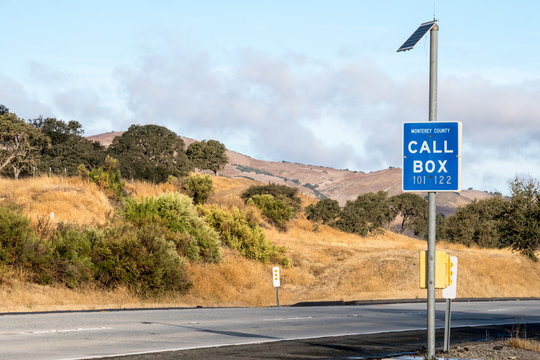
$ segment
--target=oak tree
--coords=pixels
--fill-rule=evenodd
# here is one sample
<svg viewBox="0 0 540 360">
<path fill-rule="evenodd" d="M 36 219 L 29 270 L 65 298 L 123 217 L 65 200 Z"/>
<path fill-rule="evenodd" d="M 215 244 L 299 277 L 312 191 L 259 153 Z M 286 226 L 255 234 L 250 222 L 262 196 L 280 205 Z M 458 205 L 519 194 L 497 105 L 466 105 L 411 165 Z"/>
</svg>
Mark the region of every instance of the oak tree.
<svg viewBox="0 0 540 360">
<path fill-rule="evenodd" d="M 13 173 L 16 179 L 22 174 L 29 174 L 32 170 L 38 164 L 40 155 L 42 149 L 50 147 L 50 141 L 45 135 L 30 124 L 19 118 L 14 113 L 4 112 L 0 116 L 0 173 L 7 174 Z"/>
<path fill-rule="evenodd" d="M 114 138 L 113 142 L 108 149 L 108 154 L 119 160 L 119 167 L 124 178 L 141 179 L 156 182 L 165 182 L 171 175 L 177 177 L 185 176 L 192 170 L 192 166 L 186 155 L 184 148 L 184 141 L 172 131 L 164 127 L 156 125 L 131 125 L 128 130 L 120 136 Z"/>
<path fill-rule="evenodd" d="M 395 216 L 400 215 L 401 217 L 401 227 L 400 232 L 403 233 L 407 229 L 412 229 L 416 236 L 417 234 L 416 228 L 419 222 L 421 222 L 423 218 L 427 218 L 427 202 L 425 199 L 418 195 L 410 193 L 405 193 L 394 196 L 389 199 L 390 204 Z"/>
<path fill-rule="evenodd" d="M 84 132 L 80 123 L 76 121 L 65 122 L 54 118 L 46 118 L 40 117 L 31 121 L 32 125 L 38 129 L 51 140 L 51 147 L 44 148 L 41 152 L 41 160 L 39 166 L 39 170 L 44 171 L 51 171 L 59 174 L 64 172 L 68 175 L 73 176 L 77 174 L 77 168 L 81 164 L 90 169 L 96 168 L 103 165 L 106 156 L 105 147 L 97 142 L 91 141 L 83 136 Z"/>
<path fill-rule="evenodd" d="M 509 246 L 513 249 L 520 252 L 535 261 L 538 260 L 535 252 L 539 250 L 540 246 L 540 185 L 537 179 L 530 177 L 517 177 L 509 183 L 512 194 L 510 201 L 506 203 L 504 210 L 499 217 L 500 221 L 499 229 L 501 238 L 501 245 Z"/>
<path fill-rule="evenodd" d="M 228 162 L 228 158 L 226 154 L 226 147 L 221 142 L 214 140 L 194 142 L 189 145 L 186 151 L 187 156 L 195 168 L 202 170 L 211 170 L 216 175 L 218 171 L 222 169 Z"/>
</svg>

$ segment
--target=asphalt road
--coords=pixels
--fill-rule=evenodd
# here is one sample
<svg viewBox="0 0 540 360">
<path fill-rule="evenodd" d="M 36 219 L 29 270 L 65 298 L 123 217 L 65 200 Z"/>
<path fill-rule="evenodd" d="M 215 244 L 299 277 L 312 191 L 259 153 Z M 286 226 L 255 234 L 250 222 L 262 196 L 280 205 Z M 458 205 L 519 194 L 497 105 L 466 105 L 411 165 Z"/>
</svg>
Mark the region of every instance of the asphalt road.
<svg viewBox="0 0 540 360">
<path fill-rule="evenodd" d="M 183 350 L 202 351 L 231 345 L 246 346 L 253 344 L 263 344 L 267 345 L 285 340 L 308 343 L 325 338 L 344 339 L 354 336 L 394 332 L 418 337 L 426 327 L 426 303 L 376 305 L 261 308 L 216 308 L 86 312 L 65 312 L 34 314 L 5 314 L 0 317 L 0 359 L 82 359 L 132 355 L 145 358 L 160 359 Z M 463 302 L 453 303 L 452 326 L 457 328 L 508 324 L 512 326 L 528 323 L 540 323 L 540 300 L 525 301 Z M 444 303 L 437 303 L 437 326 L 444 326 Z M 393 344 L 399 344 L 402 340 L 393 335 Z M 248 355 L 255 350 L 244 350 Z"/>
<path fill-rule="evenodd" d="M 205 360 L 209 359 L 232 360 L 255 359 L 274 360 L 301 359 L 310 360 L 318 359 L 323 360 L 386 359 L 390 357 L 416 359 L 425 357 L 426 330 L 369 334 L 365 334 L 346 336 L 284 341 L 245 345 L 237 345 L 209 348 L 143 354 L 106 358 L 112 360 Z M 508 337 L 511 332 L 515 330 L 515 325 L 491 326 L 453 328 L 451 350 L 458 346 L 464 347 L 463 343 L 482 341 L 497 340 Z M 540 324 L 521 325 L 521 331 L 526 331 L 527 339 L 540 339 Z M 442 329 L 437 329 L 436 334 L 436 345 L 438 352 L 442 351 L 444 334 Z M 444 358 L 444 352 L 437 355 Z"/>
</svg>

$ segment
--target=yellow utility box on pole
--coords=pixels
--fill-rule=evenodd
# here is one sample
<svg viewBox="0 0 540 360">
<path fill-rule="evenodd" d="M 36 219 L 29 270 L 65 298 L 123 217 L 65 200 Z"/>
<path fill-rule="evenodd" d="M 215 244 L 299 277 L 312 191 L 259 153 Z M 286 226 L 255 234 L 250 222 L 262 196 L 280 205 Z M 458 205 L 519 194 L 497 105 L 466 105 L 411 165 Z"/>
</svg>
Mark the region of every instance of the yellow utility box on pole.
<svg viewBox="0 0 540 360">
<path fill-rule="evenodd" d="M 450 255 L 443 251 L 436 250 L 435 267 L 435 288 L 442 289 L 446 288 L 451 283 L 449 267 L 451 263 Z M 427 276 L 427 260 L 426 262 L 427 251 L 420 251 L 420 288 L 424 289 L 427 288 L 426 280 Z"/>
</svg>

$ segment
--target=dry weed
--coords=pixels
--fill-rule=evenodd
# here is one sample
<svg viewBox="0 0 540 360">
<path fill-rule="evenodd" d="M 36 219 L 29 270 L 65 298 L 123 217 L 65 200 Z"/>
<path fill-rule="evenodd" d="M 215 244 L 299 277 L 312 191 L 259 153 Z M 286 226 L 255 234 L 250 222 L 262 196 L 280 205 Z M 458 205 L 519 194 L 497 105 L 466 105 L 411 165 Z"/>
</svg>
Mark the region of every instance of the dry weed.
<svg viewBox="0 0 540 360">
<path fill-rule="evenodd" d="M 152 197 L 156 197 L 163 193 L 168 192 L 174 192 L 179 190 L 175 186 L 169 183 L 154 184 L 154 183 L 142 181 L 127 181 L 125 187 L 127 192 L 132 196 L 137 199 L 139 199 L 143 197 L 147 198 Z"/>
<path fill-rule="evenodd" d="M 511 338 L 508 343 L 511 347 L 538 352 L 540 353 L 540 341 L 536 340 L 523 339 L 517 338 Z"/>
<path fill-rule="evenodd" d="M 526 327 L 521 335 L 521 324 L 519 324 L 513 328 L 511 336 L 507 344 L 512 347 L 536 352 L 540 352 L 540 341 L 527 339 Z"/>
</svg>

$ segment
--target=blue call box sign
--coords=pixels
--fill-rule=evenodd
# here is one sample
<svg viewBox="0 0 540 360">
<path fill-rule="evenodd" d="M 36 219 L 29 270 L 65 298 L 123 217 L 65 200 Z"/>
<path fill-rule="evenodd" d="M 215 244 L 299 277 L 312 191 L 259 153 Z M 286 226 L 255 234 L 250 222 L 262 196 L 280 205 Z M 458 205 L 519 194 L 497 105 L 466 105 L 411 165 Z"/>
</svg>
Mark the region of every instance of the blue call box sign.
<svg viewBox="0 0 540 360">
<path fill-rule="evenodd" d="M 403 123 L 403 191 L 425 192 L 450 191 L 454 192 L 461 191 L 461 144 L 462 126 L 461 122 L 437 122 L 425 122 Z"/>
</svg>

